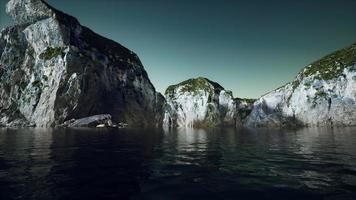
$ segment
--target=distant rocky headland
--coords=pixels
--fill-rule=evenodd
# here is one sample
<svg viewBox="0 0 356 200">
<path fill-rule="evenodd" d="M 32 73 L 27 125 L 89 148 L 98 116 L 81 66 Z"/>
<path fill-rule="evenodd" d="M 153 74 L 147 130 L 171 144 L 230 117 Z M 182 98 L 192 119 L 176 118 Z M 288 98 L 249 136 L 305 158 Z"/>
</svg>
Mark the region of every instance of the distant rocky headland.
<svg viewBox="0 0 356 200">
<path fill-rule="evenodd" d="M 120 44 L 99 35 L 80 24 L 77 19 L 57 10 L 41 0 L 12 0 L 7 3 L 6 12 L 15 20 L 15 25 L 0 31 L 0 126 L 7 127 L 80 127 L 84 126 L 103 127 L 131 126 L 140 127 L 205 127 L 228 126 L 273 127 L 323 126 L 356 126 L 356 44 L 337 51 L 313 63 L 301 70 L 296 79 L 256 100 L 239 98 L 234 97 L 231 91 L 225 89 L 219 84 L 203 77 L 193 78 L 168 87 L 164 96 L 157 92 L 150 81 L 141 61 L 136 54 Z"/>
</svg>

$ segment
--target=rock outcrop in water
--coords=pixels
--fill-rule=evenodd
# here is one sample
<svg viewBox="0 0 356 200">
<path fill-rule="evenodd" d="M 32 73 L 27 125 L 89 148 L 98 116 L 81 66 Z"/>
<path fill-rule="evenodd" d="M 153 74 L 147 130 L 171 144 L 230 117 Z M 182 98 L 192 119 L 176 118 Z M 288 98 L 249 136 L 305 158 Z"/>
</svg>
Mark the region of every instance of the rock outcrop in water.
<svg viewBox="0 0 356 200">
<path fill-rule="evenodd" d="M 267 126 L 281 127 L 286 126 L 356 126 L 356 44 L 329 55 L 302 70 L 294 81 L 263 96 L 253 104 L 253 100 L 233 98 L 233 94 L 216 83 L 204 78 L 191 79 L 169 87 L 166 92 L 167 102 L 163 96 L 155 91 L 141 62 L 135 53 L 115 42 L 100 36 L 80 24 L 76 19 L 53 8 L 41 0 L 10 0 L 5 11 L 14 19 L 16 24 L 1 31 L 0 40 L 0 126 L 35 126 L 39 127 L 58 126 L 71 119 L 93 119 L 89 116 L 110 116 L 110 120 L 133 126 L 158 126 L 162 124 L 169 127 L 211 127 L 224 125 Z M 109 121 L 106 117 L 98 122 Z"/>
<path fill-rule="evenodd" d="M 79 119 L 75 119 L 69 120 L 65 122 L 60 126 L 63 127 L 96 127 L 100 125 L 104 125 L 106 127 L 113 127 L 115 126 L 112 121 L 111 118 L 112 118 L 111 115 L 107 114 L 103 114 L 101 115 L 96 115 Z"/>
<path fill-rule="evenodd" d="M 191 79 L 169 87 L 166 92 L 167 105 L 163 125 L 171 127 L 212 127 L 222 125 L 238 125 L 258 127 L 287 127 L 310 126 L 356 126 L 356 44 L 333 53 L 313 63 L 301 71 L 293 82 L 287 84 L 263 96 L 256 101 L 252 99 L 234 99 L 231 92 L 227 91 L 218 84 L 205 78 Z"/>
<path fill-rule="evenodd" d="M 238 101 L 234 99 L 231 91 L 225 90 L 222 86 L 215 82 L 209 80 L 205 78 L 199 77 L 200 78 L 186 80 L 176 85 L 169 86 L 165 93 L 167 102 L 167 106 L 164 118 L 163 125 L 170 127 L 211 127 L 224 125 L 233 126 L 236 124 L 239 116 L 237 111 L 238 107 Z"/>
<path fill-rule="evenodd" d="M 1 31 L 0 40 L 0 126 L 33 126 L 42 127 L 55 126 L 61 124 L 65 121 L 100 114 L 111 114 L 113 121 L 128 123 L 133 126 L 152 126 L 161 124 L 163 119 L 163 106 L 165 102 L 163 96 L 156 92 L 154 87 L 151 83 L 143 66 L 136 54 L 115 42 L 100 36 L 80 24 L 76 19 L 53 8 L 41 0 L 10 0 L 5 11 L 14 19 L 16 24 Z"/>
<path fill-rule="evenodd" d="M 251 114 L 247 120 L 247 126 L 345 126 L 356 126 L 356 44 L 333 53 L 309 65 L 300 72 L 294 81 L 263 96 L 255 103 Z"/>
</svg>

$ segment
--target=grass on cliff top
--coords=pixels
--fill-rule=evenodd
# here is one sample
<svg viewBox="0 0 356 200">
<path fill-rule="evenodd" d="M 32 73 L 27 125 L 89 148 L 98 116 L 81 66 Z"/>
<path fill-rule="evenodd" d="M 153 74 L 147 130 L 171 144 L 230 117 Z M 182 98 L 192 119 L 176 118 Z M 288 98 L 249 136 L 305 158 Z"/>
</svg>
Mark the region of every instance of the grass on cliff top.
<svg viewBox="0 0 356 200">
<path fill-rule="evenodd" d="M 356 44 L 354 44 L 349 47 L 342 49 L 331 54 L 326 56 L 323 58 L 313 63 L 309 66 L 303 70 L 302 75 L 305 77 L 316 74 L 318 71 L 320 74 L 318 77 L 324 80 L 329 80 L 338 77 L 343 71 L 345 67 L 353 66 L 356 62 Z"/>
<path fill-rule="evenodd" d="M 167 88 L 165 92 L 166 95 L 173 94 L 176 89 L 181 86 L 183 86 L 181 92 L 192 92 L 195 94 L 200 90 L 204 90 L 209 91 L 209 93 L 215 92 L 211 89 L 210 85 L 211 85 L 215 88 L 213 89 L 219 89 L 223 90 L 223 87 L 217 83 L 209 80 L 209 79 L 203 77 L 199 77 L 197 78 L 192 78 L 177 84 L 176 85 L 172 85 Z"/>
<path fill-rule="evenodd" d="M 317 61 L 312 63 L 311 65 L 307 67 L 301 72 L 303 77 L 305 77 L 316 74 L 319 72 L 318 78 L 322 79 L 323 80 L 329 80 L 338 77 L 343 71 L 345 67 L 351 66 L 356 63 L 356 44 L 354 44 L 349 47 L 340 50 L 328 55 L 321 59 Z"/>
<path fill-rule="evenodd" d="M 330 80 L 339 77 L 342 73 L 345 68 L 354 65 L 356 62 L 356 43 L 350 46 L 332 53 L 326 56 L 319 60 L 312 63 L 308 66 L 303 69 L 299 74 L 301 79 L 297 79 L 292 82 L 293 90 L 300 84 L 300 80 L 304 78 L 309 76 L 316 75 L 315 78 L 321 80 Z"/>
<path fill-rule="evenodd" d="M 235 100 L 237 100 L 241 102 L 244 101 L 249 104 L 253 104 L 257 99 L 247 98 L 235 98 Z"/>
</svg>

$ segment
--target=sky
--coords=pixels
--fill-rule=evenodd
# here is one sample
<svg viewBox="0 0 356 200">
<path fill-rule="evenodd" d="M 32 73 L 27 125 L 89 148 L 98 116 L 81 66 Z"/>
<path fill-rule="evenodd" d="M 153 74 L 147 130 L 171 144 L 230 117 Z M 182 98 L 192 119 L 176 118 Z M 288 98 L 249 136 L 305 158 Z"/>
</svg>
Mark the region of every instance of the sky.
<svg viewBox="0 0 356 200">
<path fill-rule="evenodd" d="M 176 84 L 187 79 L 201 76 L 206 77 L 221 84 L 225 89 L 233 91 L 235 97 L 250 98 L 256 98 L 294 79 L 298 72 L 310 63 L 334 51 L 352 44 L 356 42 L 356 0 L 246 0 L 242 1 L 236 0 L 46 0 L 54 7 L 76 17 L 82 24 L 102 35 L 118 42 L 138 54 L 152 82 L 158 91 L 163 93 L 169 85 Z M 4 6 L 7 0 L 0 0 L 0 29 L 13 23 L 5 13 Z"/>
</svg>

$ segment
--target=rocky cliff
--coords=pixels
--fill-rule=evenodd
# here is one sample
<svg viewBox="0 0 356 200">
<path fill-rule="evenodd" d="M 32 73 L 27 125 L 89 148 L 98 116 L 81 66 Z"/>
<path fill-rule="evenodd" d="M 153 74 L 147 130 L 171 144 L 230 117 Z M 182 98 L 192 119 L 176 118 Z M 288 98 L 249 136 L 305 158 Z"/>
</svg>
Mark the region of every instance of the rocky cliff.
<svg viewBox="0 0 356 200">
<path fill-rule="evenodd" d="M 200 78 L 186 80 L 176 85 L 173 85 L 167 88 L 165 94 L 167 102 L 167 106 L 164 118 L 164 125 L 171 127 L 212 127 L 222 125 L 235 125 L 237 118 L 237 104 L 233 97 L 232 92 L 226 90 L 218 84 L 205 78 L 199 77 Z"/>
<path fill-rule="evenodd" d="M 80 118 L 100 114 L 110 114 L 113 121 L 122 122 L 137 126 L 149 126 L 161 124 L 163 117 L 163 109 L 164 99 L 155 89 L 151 83 L 145 70 L 137 55 L 128 49 L 113 41 L 100 36 L 80 24 L 76 19 L 53 8 L 41 0 L 10 0 L 7 5 L 6 11 L 14 20 L 16 24 L 1 31 L 0 40 L 0 126 L 32 126 L 45 127 L 58 125 L 67 120 Z"/>
<path fill-rule="evenodd" d="M 166 111 L 164 117 L 164 125 L 171 127 L 212 127 L 222 125 L 239 125 L 257 127 L 287 127 L 310 126 L 356 126 L 356 44 L 333 53 L 311 64 L 302 70 L 297 76 L 295 80 L 275 90 L 264 95 L 256 101 L 252 99 L 242 99 L 238 98 L 234 99 L 231 92 L 226 90 L 217 83 L 211 81 L 205 78 L 190 79 L 179 84 L 170 86 L 165 93 L 167 102 Z"/>
<path fill-rule="evenodd" d="M 356 126 L 356 44 L 335 52 L 309 65 L 300 72 L 294 81 L 263 96 L 255 103 L 252 112 L 247 120 L 246 126 L 299 126 Z"/>
</svg>

